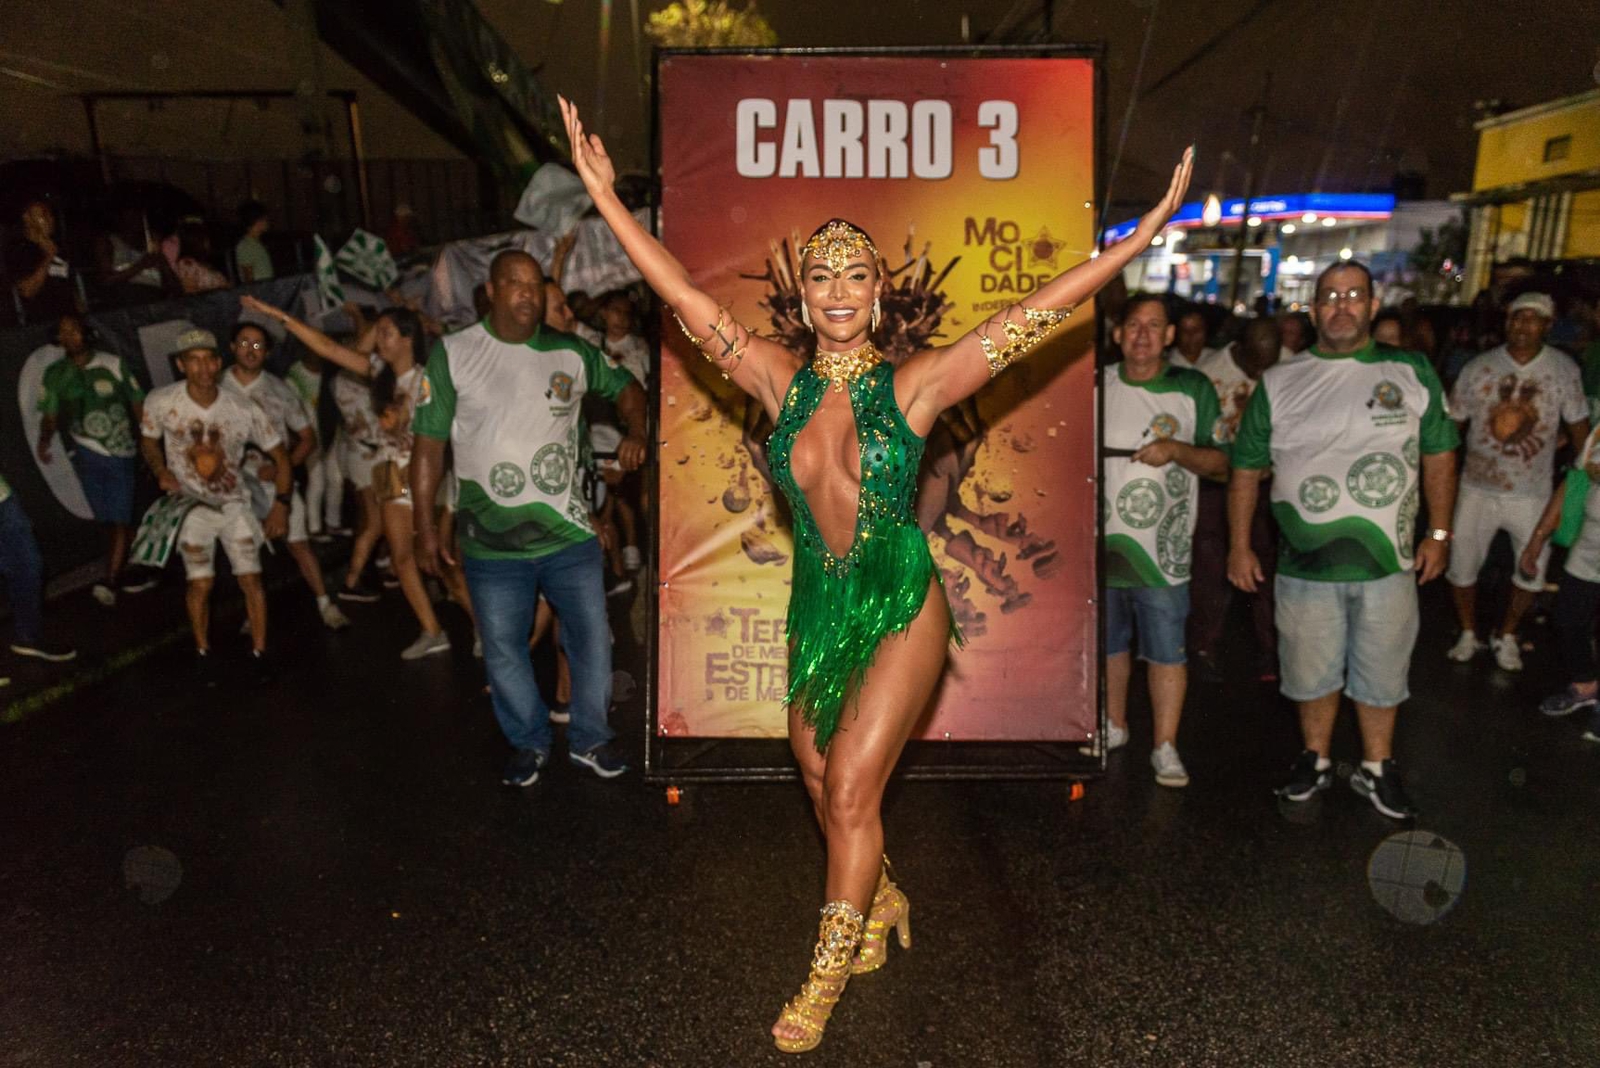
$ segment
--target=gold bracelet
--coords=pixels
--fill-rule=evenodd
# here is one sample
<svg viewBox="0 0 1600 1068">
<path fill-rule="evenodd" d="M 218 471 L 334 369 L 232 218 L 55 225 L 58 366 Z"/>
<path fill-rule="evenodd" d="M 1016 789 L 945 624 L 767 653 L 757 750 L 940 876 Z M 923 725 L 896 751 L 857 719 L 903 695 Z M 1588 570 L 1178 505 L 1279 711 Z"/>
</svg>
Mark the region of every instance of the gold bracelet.
<svg viewBox="0 0 1600 1068">
<path fill-rule="evenodd" d="M 989 366 L 990 378 L 994 377 L 1012 363 L 1043 343 L 1053 331 L 1071 315 L 1072 309 L 1041 309 L 1022 307 L 1027 325 L 1018 325 L 1008 318 L 1002 318 L 1000 325 L 1008 341 L 1003 347 L 998 347 L 985 333 L 979 333 L 979 342 Z"/>
<path fill-rule="evenodd" d="M 711 328 L 712 334 L 726 347 L 722 355 L 714 355 L 705 349 L 712 336 L 701 338 L 690 331 L 675 309 L 671 309 L 674 317 L 683 333 L 707 359 L 715 364 L 725 379 L 738 369 L 748 348 L 748 342 L 742 346 L 737 343 L 737 333 L 733 342 L 723 336 L 723 329 L 730 327 L 737 328 L 737 324 L 724 307 L 718 306 L 718 321 Z M 732 366 L 725 368 L 721 365 L 725 361 L 732 361 Z"/>
</svg>

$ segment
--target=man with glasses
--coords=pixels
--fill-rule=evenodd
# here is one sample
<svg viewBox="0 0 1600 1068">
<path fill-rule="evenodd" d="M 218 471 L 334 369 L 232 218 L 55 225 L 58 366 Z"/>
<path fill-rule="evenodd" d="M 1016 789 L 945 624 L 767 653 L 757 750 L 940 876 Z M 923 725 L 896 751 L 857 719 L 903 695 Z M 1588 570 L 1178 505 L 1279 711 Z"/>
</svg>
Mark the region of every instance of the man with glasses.
<svg viewBox="0 0 1600 1068">
<path fill-rule="evenodd" d="M 1406 677 L 1419 626 L 1417 586 L 1442 575 L 1448 562 L 1456 484 L 1457 429 L 1446 412 L 1438 376 L 1422 355 L 1378 344 L 1371 337 L 1371 321 L 1378 308 L 1369 269 L 1353 260 L 1330 267 L 1317 280 L 1314 309 L 1318 339 L 1302 358 L 1266 369 L 1243 417 L 1231 452 L 1229 579 L 1249 593 L 1265 576 L 1250 543 L 1251 524 L 1263 476 L 1272 471 L 1271 506 L 1283 537 L 1275 583 L 1282 694 L 1298 703 L 1304 750 L 1277 796 L 1291 802 L 1305 801 L 1332 785 L 1330 746 L 1342 692 L 1356 704 L 1364 757 L 1349 783 L 1383 815 L 1402 820 L 1415 816 L 1391 751 L 1397 706 L 1409 696 Z M 1418 548 L 1416 519 L 1420 503 L 1426 503 L 1429 530 Z"/>
<path fill-rule="evenodd" d="M 263 327 L 251 322 L 240 322 L 233 331 L 230 347 L 235 363 L 222 376 L 221 389 L 261 408 L 286 444 L 290 468 L 300 466 L 315 450 L 316 438 L 311 415 L 297 393 L 286 381 L 264 368 L 271 344 Z M 338 631 L 350 625 L 350 621 L 328 595 L 320 563 L 310 549 L 306 503 L 299 488 L 291 490 L 287 523 L 287 547 L 303 578 L 315 598 L 320 618 L 327 628 Z M 276 477 L 275 463 L 257 447 L 248 448 L 244 468 L 254 498 L 267 497 Z"/>
</svg>

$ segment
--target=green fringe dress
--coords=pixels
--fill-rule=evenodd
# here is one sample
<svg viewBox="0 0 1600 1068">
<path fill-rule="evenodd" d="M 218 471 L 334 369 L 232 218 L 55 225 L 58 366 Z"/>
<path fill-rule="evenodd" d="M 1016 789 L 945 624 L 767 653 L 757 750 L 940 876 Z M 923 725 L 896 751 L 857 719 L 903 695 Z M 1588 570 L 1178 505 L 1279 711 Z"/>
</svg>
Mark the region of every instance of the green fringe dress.
<svg viewBox="0 0 1600 1068">
<path fill-rule="evenodd" d="M 787 620 L 789 648 L 787 701 L 814 730 L 817 751 L 825 752 L 839 724 L 845 704 L 853 698 L 883 639 L 908 627 L 923 606 L 930 578 L 939 574 L 915 514 L 918 471 L 925 443 L 907 426 L 894 395 L 893 366 L 885 360 L 847 386 L 854 415 L 861 459 L 861 482 L 856 527 L 852 544 L 844 557 L 836 556 L 823 540 L 790 466 L 793 442 L 815 412 L 830 384 L 808 364 L 795 374 L 767 446 L 771 472 L 794 512 L 796 550 Z M 962 637 L 952 621 L 950 638 L 959 645 Z"/>
</svg>

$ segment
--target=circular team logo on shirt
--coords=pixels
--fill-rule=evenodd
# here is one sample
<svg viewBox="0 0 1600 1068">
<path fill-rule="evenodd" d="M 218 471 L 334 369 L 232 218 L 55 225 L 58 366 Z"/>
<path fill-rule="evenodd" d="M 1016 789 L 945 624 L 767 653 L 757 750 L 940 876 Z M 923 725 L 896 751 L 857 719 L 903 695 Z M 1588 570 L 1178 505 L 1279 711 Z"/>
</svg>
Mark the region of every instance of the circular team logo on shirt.
<svg viewBox="0 0 1600 1068">
<path fill-rule="evenodd" d="M 1182 468 L 1174 464 L 1167 472 L 1165 478 L 1166 491 L 1170 498 L 1179 498 L 1186 495 L 1189 485 L 1189 476 Z"/>
<path fill-rule="evenodd" d="M 1396 523 L 1397 547 L 1401 558 L 1409 560 L 1414 556 L 1415 536 L 1415 520 L 1419 505 L 1418 487 L 1412 486 L 1407 492 L 1398 511 Z"/>
<path fill-rule="evenodd" d="M 1299 487 L 1298 495 L 1302 507 L 1309 513 L 1321 513 L 1332 509 L 1337 503 L 1341 494 L 1338 484 L 1332 478 L 1322 475 L 1312 475 L 1304 480 Z"/>
<path fill-rule="evenodd" d="M 530 466 L 530 475 L 535 485 L 546 494 L 555 495 L 567 489 L 570 480 L 572 465 L 566 446 L 558 443 L 552 443 L 544 446 L 536 453 Z"/>
<path fill-rule="evenodd" d="M 1126 525 L 1135 529 L 1146 529 L 1156 526 L 1165 503 L 1165 497 L 1159 484 L 1151 478 L 1140 478 L 1129 483 L 1119 492 L 1116 502 L 1117 514 Z"/>
<path fill-rule="evenodd" d="M 1158 563 L 1162 571 L 1178 579 L 1189 578 L 1192 544 L 1188 525 L 1189 505 L 1185 499 L 1171 509 L 1161 521 L 1157 539 Z"/>
<path fill-rule="evenodd" d="M 1160 413 L 1153 418 L 1149 427 L 1149 431 L 1156 440 L 1166 440 L 1171 438 L 1179 431 L 1179 421 L 1174 415 L 1167 413 Z"/>
<path fill-rule="evenodd" d="M 92 411 L 83 416 L 82 425 L 86 434 L 96 440 L 103 440 L 112 432 L 113 426 L 111 416 L 106 411 Z"/>
<path fill-rule="evenodd" d="M 1407 478 L 1406 469 L 1402 461 L 1392 454 L 1374 452 L 1361 457 L 1351 467 L 1347 475 L 1346 485 L 1353 499 L 1367 508 L 1385 508 L 1398 500 L 1403 492 Z"/>
<path fill-rule="evenodd" d="M 1403 402 L 1403 396 L 1399 386 L 1390 380 L 1381 380 L 1374 388 L 1373 395 L 1373 403 L 1378 407 L 1386 411 L 1393 411 L 1399 409 Z"/>
<path fill-rule="evenodd" d="M 548 390 L 546 394 L 547 399 L 553 399 L 561 403 L 565 403 L 571 400 L 573 381 L 572 376 L 558 371 L 551 376 Z"/>
<path fill-rule="evenodd" d="M 1415 470 L 1418 466 L 1420 457 L 1418 437 L 1413 436 L 1407 438 L 1403 445 L 1402 454 L 1408 466 Z"/>
<path fill-rule="evenodd" d="M 526 484 L 526 479 L 519 465 L 508 462 L 499 462 L 492 467 L 489 474 L 490 489 L 497 496 L 503 498 L 513 498 L 522 492 Z"/>
</svg>

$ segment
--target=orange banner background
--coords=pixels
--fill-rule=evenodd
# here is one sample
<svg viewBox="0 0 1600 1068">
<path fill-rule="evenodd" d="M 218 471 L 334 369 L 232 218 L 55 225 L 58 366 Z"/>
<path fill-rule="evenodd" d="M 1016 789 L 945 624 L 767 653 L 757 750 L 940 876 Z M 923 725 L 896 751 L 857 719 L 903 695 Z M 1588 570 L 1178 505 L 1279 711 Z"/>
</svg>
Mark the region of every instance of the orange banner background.
<svg viewBox="0 0 1600 1068">
<path fill-rule="evenodd" d="M 1094 73 L 1092 60 L 1071 58 L 672 55 L 659 68 L 663 240 L 701 286 L 757 333 L 778 334 L 770 306 L 793 233 L 801 240 L 830 217 L 844 216 L 871 234 L 893 272 L 907 264 L 948 300 L 932 344 L 953 341 L 998 308 L 1089 255 L 1094 227 Z M 919 509 L 967 645 L 952 652 L 942 686 L 919 736 L 957 740 L 1075 740 L 1094 730 L 1097 691 L 1095 422 L 1091 308 L 1085 305 L 1062 336 L 1013 367 L 929 437 L 929 457 L 940 457 L 937 479 L 925 480 Z M 760 406 L 732 387 L 686 342 L 668 315 L 662 351 L 658 728 L 666 736 L 775 737 L 784 735 L 785 615 L 792 548 L 786 507 L 764 476 L 764 427 L 754 428 Z M 907 151 L 929 171 L 948 159 L 947 177 L 740 177 L 737 162 L 737 106 L 746 98 L 773 101 L 777 126 L 755 131 L 782 156 L 786 138 L 803 150 L 805 139 L 787 126 L 791 108 L 810 107 L 821 168 L 827 164 L 823 101 L 947 101 L 950 119 L 947 158 L 912 134 Z M 990 100 L 1014 104 L 1016 174 L 999 180 L 980 173 L 980 151 L 1006 139 L 1006 127 L 979 107 Z"/>
</svg>

